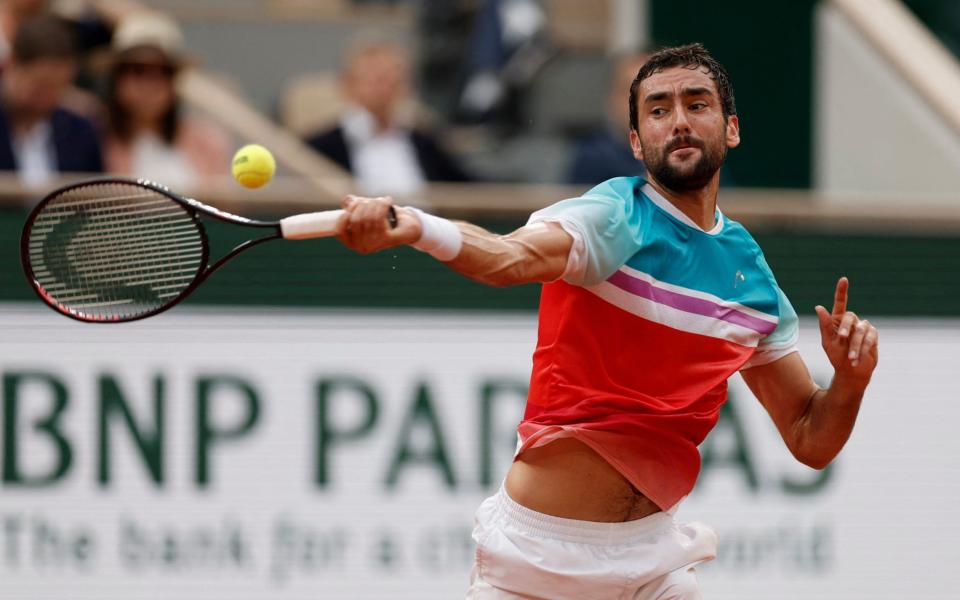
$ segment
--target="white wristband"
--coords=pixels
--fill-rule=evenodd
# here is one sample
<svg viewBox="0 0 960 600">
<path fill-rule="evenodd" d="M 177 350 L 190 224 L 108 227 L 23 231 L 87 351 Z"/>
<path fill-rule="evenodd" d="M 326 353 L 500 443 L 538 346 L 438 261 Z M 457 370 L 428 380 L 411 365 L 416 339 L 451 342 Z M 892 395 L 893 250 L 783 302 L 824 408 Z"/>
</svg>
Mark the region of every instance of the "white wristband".
<svg viewBox="0 0 960 600">
<path fill-rule="evenodd" d="M 413 207 L 406 207 L 406 209 L 416 215 L 421 224 L 422 234 L 418 241 L 410 245 L 416 249 L 428 253 L 435 258 L 441 261 L 446 262 L 453 260 L 459 255 L 463 244 L 463 236 L 458 226 L 449 220 L 435 216 Z"/>
</svg>

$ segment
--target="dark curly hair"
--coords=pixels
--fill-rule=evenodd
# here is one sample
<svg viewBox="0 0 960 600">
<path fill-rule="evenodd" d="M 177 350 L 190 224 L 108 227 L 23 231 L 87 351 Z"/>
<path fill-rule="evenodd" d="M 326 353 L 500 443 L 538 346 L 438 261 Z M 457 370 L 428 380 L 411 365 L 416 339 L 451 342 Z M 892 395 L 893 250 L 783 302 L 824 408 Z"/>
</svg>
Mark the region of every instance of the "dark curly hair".
<svg viewBox="0 0 960 600">
<path fill-rule="evenodd" d="M 727 70 L 699 42 L 686 45 L 661 49 L 652 55 L 639 71 L 630 88 L 629 105 L 630 127 L 634 130 L 638 130 L 638 120 L 637 97 L 639 86 L 643 80 L 654 74 L 670 68 L 679 67 L 695 70 L 704 68 L 713 78 L 718 91 L 725 119 L 736 114 L 736 108 L 733 89 Z"/>
</svg>

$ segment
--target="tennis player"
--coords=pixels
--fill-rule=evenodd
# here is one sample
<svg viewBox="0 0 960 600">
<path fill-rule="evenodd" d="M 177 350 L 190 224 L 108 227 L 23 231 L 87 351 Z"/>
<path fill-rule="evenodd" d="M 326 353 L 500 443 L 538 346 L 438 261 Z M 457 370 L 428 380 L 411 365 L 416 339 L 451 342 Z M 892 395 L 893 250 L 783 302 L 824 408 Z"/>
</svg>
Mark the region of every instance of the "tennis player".
<svg viewBox="0 0 960 600">
<path fill-rule="evenodd" d="M 791 453 L 803 464 L 822 469 L 838 454 L 851 433 L 864 392 L 879 358 L 877 328 L 847 309 L 848 280 L 839 279 L 831 312 L 817 305 L 823 347 L 835 371 L 829 389 L 817 387 L 796 349 L 798 318 L 749 233 L 717 208 L 718 172 L 728 150 L 740 144 L 739 123 L 728 72 L 699 44 L 660 50 L 641 68 L 629 92 L 630 140 L 636 159 L 644 161 L 649 176 L 614 178 L 573 199 L 564 200 L 533 214 L 527 225 L 506 236 L 495 235 L 469 223 L 449 221 L 411 208 L 400 209 L 396 229 L 385 225 L 391 198 L 346 197 L 337 236 L 347 246 L 364 254 L 405 243 L 427 252 L 469 278 L 494 286 L 543 282 L 531 385 L 516 456 L 500 492 L 480 505 L 473 534 L 478 548 L 468 598 L 591 598 L 678 599 L 701 598 L 693 567 L 716 556 L 717 535 L 705 525 L 675 523 L 673 510 L 692 489 L 701 465 L 697 447 L 714 426 L 727 395 L 727 379 L 738 370 L 770 415 Z"/>
</svg>

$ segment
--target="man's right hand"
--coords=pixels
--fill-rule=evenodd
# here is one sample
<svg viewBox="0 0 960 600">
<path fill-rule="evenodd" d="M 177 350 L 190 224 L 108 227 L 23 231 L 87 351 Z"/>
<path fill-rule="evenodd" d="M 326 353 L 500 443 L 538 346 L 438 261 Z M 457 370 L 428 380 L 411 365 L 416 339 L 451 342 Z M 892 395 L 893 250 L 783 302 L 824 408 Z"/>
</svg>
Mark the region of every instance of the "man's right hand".
<svg viewBox="0 0 960 600">
<path fill-rule="evenodd" d="M 420 221 L 413 213 L 401 207 L 395 206 L 392 197 L 380 197 L 372 198 L 349 195 L 342 200 L 341 205 L 345 212 L 337 222 L 336 238 L 348 248 L 362 254 L 367 254 L 393 247 L 415 243 L 420 239 L 422 232 Z M 388 219 L 391 206 L 395 209 L 397 222 L 395 227 L 391 227 Z"/>
</svg>

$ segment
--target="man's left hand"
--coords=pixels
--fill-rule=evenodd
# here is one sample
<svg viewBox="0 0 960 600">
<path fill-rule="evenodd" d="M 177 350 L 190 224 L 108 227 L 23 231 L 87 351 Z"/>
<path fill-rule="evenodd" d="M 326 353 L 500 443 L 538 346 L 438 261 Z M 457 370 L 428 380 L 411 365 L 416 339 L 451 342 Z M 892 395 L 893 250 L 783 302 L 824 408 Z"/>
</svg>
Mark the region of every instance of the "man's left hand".
<svg viewBox="0 0 960 600">
<path fill-rule="evenodd" d="M 832 312 L 828 312 L 826 308 L 818 305 L 815 309 L 819 320 L 823 347 L 837 374 L 868 382 L 878 362 L 878 331 L 869 321 L 860 319 L 854 312 L 847 310 L 847 304 L 849 283 L 846 277 L 841 277 L 836 286 L 834 303 Z"/>
</svg>

